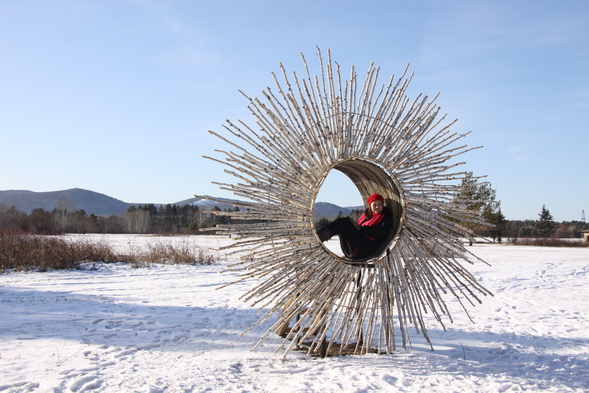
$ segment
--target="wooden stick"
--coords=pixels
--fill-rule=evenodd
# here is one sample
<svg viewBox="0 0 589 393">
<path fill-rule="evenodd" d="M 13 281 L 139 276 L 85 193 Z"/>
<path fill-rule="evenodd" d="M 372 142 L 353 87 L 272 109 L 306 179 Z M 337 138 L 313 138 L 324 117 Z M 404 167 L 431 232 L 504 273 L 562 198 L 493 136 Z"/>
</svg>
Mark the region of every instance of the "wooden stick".
<svg viewBox="0 0 589 393">
<path fill-rule="evenodd" d="M 343 80 L 339 64 L 332 61 L 329 50 L 325 61 L 318 49 L 320 75 L 313 75 L 302 53 L 305 76 L 289 75 L 281 63 L 282 82 L 272 73 L 277 90 L 267 88 L 258 99 L 245 96 L 257 127 L 226 121 L 227 136 L 209 131 L 235 151 L 217 150 L 225 159 L 205 157 L 226 167 L 225 171 L 237 179 L 235 184 L 214 183 L 247 201 L 235 203 L 241 211 L 217 213 L 248 223 L 221 225 L 216 229 L 230 232 L 235 242 L 221 249 L 240 259 L 226 269 L 237 276 L 236 283 L 251 280 L 256 283 L 240 298 L 264 312 L 256 324 L 266 323 L 274 316 L 279 317 L 259 340 L 257 346 L 277 328 L 293 325 L 279 349 L 286 355 L 302 340 L 311 340 L 308 355 L 319 349 L 323 339 L 329 339 L 328 350 L 339 341 L 341 354 L 346 346 L 353 344 L 357 353 L 367 353 L 375 346 L 380 354 L 396 351 L 396 339 L 405 347 L 411 343 L 409 331 L 411 325 L 428 340 L 425 315 L 430 314 L 444 328 L 444 319 L 453 320 L 445 303 L 446 296 L 458 298 L 461 305 L 480 303 L 481 296 L 493 295 L 462 266 L 479 260 L 456 239 L 472 234 L 457 222 L 481 222 L 480 218 L 455 201 L 461 182 L 469 173 L 453 170 L 464 163 L 450 161 L 474 149 L 457 143 L 468 134 L 453 133 L 450 129 L 455 121 L 442 125 L 446 115 L 439 117 L 438 94 L 431 99 L 421 93 L 411 101 L 405 94 L 415 73 L 408 74 L 409 63 L 399 78 L 391 77 L 386 85 L 378 86 L 380 68 L 371 63 L 360 86 L 355 68 L 351 67 L 349 80 Z M 399 229 L 384 252 L 366 264 L 341 258 L 326 250 L 314 234 L 312 215 L 316 196 L 328 173 L 342 163 L 365 198 L 372 192 L 382 192 L 397 206 Z M 372 174 L 368 163 L 380 169 Z"/>
</svg>

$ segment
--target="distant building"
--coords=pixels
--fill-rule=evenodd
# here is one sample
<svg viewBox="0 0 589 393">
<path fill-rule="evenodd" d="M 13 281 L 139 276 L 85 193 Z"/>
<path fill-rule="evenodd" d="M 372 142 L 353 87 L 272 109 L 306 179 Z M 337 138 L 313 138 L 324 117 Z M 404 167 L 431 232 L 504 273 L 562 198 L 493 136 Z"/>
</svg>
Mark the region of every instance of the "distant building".
<svg viewBox="0 0 589 393">
<path fill-rule="evenodd" d="M 589 232 L 582 232 L 583 238 L 585 242 L 589 242 Z"/>
</svg>

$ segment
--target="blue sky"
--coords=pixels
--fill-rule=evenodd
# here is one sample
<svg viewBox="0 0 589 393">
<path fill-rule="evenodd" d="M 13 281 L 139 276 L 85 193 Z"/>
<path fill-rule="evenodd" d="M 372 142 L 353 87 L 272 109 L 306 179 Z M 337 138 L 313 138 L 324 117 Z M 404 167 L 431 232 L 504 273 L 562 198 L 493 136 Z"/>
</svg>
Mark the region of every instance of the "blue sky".
<svg viewBox="0 0 589 393">
<path fill-rule="evenodd" d="M 207 131 L 221 132 L 226 119 L 254 124 L 241 90 L 253 97 L 274 83 L 271 75 L 282 62 L 288 71 L 302 72 L 301 52 L 305 55 L 314 73 L 318 73 L 316 46 L 330 53 L 345 71 L 353 65 L 361 76 L 372 62 L 381 67 L 381 83 L 386 83 L 391 74 L 400 75 L 407 63 L 415 73 L 408 95 L 441 93 L 437 101 L 450 120 L 458 118 L 454 131 L 473 131 L 464 141 L 470 146 L 485 146 L 463 157 L 468 163 L 462 168 L 489 177 L 507 219 L 536 219 L 544 204 L 557 220 L 580 220 L 583 208 L 589 216 L 588 134 L 589 102 L 589 1 L 538 1 L 273 1 L 160 1 L 138 0 L 67 1 L 1 0 L 0 11 L 0 190 L 23 189 L 42 192 L 84 187 L 131 203 L 173 203 L 200 194 L 231 197 L 211 181 L 233 182 L 233 178 L 222 173 L 223 166 L 201 157 L 227 146 Z M 362 204 L 348 179 L 330 175 L 317 199 L 345 206 Z"/>
</svg>

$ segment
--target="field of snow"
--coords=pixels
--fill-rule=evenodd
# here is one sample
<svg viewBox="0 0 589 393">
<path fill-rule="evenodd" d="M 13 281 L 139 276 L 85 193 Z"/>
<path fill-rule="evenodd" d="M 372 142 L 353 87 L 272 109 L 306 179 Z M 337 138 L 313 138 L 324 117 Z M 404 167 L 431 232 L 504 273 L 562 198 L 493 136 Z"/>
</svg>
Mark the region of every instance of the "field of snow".
<svg viewBox="0 0 589 393">
<path fill-rule="evenodd" d="M 433 353 L 420 335 L 412 335 L 413 346 L 390 355 L 370 355 L 306 359 L 303 353 L 291 352 L 285 360 L 275 350 L 283 340 L 272 335 L 256 351 L 249 351 L 268 326 L 258 326 L 241 336 L 260 316 L 237 298 L 252 284 L 238 284 L 219 290 L 215 289 L 234 280 L 233 275 L 221 272 L 229 261 L 221 255 L 221 264 L 211 266 L 159 265 L 137 269 L 123 264 L 95 265 L 84 270 L 0 274 L 0 392 L 323 392 L 517 392 L 522 391 L 589 392 L 589 249 L 566 249 L 477 244 L 469 249 L 492 265 L 477 264 L 469 268 L 495 296 L 484 298 L 482 304 L 468 309 L 474 325 L 454 300 L 447 298 L 455 320 L 445 332 L 433 320 L 429 325 L 429 333 L 434 345 Z M 110 242 L 120 249 L 138 247 L 155 238 L 147 236 L 94 236 Z M 232 241 L 225 237 L 165 238 L 170 241 L 192 241 L 208 247 L 217 247 Z"/>
</svg>

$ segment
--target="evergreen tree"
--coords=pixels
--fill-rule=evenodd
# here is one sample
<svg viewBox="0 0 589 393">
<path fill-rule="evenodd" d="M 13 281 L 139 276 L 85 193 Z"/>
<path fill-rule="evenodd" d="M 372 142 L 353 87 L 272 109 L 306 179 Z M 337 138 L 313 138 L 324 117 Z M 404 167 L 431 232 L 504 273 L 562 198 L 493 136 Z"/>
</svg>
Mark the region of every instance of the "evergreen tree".
<svg viewBox="0 0 589 393">
<path fill-rule="evenodd" d="M 485 219 L 494 226 L 487 233 L 492 237 L 494 242 L 496 241 L 501 244 L 503 235 L 506 225 L 506 221 L 505 217 L 502 213 L 499 206 L 497 212 L 492 212 L 485 215 Z"/>
<path fill-rule="evenodd" d="M 545 208 L 544 204 L 539 215 L 539 220 L 536 225 L 535 230 L 538 236 L 545 238 L 552 236 L 556 228 L 556 224 L 553 220 L 553 216 L 550 214 L 549 210 Z"/>
<path fill-rule="evenodd" d="M 320 219 L 316 221 L 314 225 L 315 229 L 315 230 L 319 230 L 323 228 L 329 224 L 331 222 L 325 217 L 321 217 Z"/>
<path fill-rule="evenodd" d="M 163 210 L 163 227 L 164 231 L 170 233 L 177 232 L 178 210 L 176 205 L 166 204 Z"/>
<path fill-rule="evenodd" d="M 465 218 L 460 221 L 461 225 L 471 230 L 476 234 L 483 235 L 487 232 L 494 229 L 494 225 L 493 220 L 496 220 L 500 202 L 495 201 L 496 194 L 496 190 L 492 188 L 490 183 L 486 182 L 482 183 L 478 183 L 478 177 L 474 177 L 472 172 L 469 172 L 462 182 L 459 194 L 455 197 L 454 202 L 465 206 L 467 210 L 471 211 L 483 221 L 491 225 L 491 227 Z M 472 246 L 472 237 L 468 241 Z"/>
</svg>

